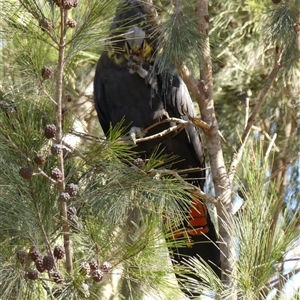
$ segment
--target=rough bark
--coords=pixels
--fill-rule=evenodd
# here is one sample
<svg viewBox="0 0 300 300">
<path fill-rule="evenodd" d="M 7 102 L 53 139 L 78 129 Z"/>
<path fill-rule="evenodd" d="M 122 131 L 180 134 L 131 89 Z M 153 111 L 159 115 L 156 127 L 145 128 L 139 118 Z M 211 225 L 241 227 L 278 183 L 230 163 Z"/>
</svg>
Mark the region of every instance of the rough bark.
<svg viewBox="0 0 300 300">
<path fill-rule="evenodd" d="M 231 216 L 233 216 L 232 209 L 230 183 L 223 156 L 218 130 L 218 125 L 215 113 L 213 97 L 213 84 L 211 60 L 209 46 L 209 36 L 208 38 L 209 25 L 208 0 L 197 0 L 197 9 L 198 29 L 200 33 L 207 35 L 206 44 L 206 50 L 203 58 L 200 64 L 200 81 L 198 86 L 202 100 L 198 101 L 203 121 L 207 123 L 211 126 L 211 130 L 205 132 L 206 143 L 210 162 L 211 170 L 215 193 L 215 197 L 219 200 L 216 206 L 217 210 L 220 241 L 219 245 L 221 252 L 221 264 L 223 273 L 222 278 L 225 284 L 232 287 L 233 283 L 231 280 L 232 276 L 228 276 L 233 273 L 235 259 L 233 237 L 230 233 L 231 224 L 230 223 Z"/>
</svg>

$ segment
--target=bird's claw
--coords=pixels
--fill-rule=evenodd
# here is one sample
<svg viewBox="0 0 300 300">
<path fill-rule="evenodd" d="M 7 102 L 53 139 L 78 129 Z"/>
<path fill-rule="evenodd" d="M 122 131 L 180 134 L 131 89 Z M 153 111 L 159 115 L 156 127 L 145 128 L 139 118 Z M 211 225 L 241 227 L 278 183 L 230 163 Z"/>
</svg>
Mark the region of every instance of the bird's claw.
<svg viewBox="0 0 300 300">
<path fill-rule="evenodd" d="M 143 137 L 141 128 L 139 127 L 134 126 L 130 128 L 129 135 L 134 144 L 136 144 L 136 138 L 139 137 Z"/>
<path fill-rule="evenodd" d="M 143 58 L 135 55 L 129 58 L 129 60 L 127 64 L 129 68 L 129 73 L 132 74 L 136 73 L 140 75 L 143 79 L 147 78 L 149 76 L 149 72 L 145 69 L 144 69 L 142 65 L 144 60 Z"/>
</svg>

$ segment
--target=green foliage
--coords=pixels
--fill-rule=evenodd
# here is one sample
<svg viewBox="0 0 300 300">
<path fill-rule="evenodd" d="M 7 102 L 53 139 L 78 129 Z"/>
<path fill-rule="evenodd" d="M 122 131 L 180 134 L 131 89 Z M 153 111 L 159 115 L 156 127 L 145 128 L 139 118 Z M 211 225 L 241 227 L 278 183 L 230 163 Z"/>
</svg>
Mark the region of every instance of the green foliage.
<svg viewBox="0 0 300 300">
<path fill-rule="evenodd" d="M 68 283 L 63 287 L 62 296 L 80 300 L 82 285 L 87 279 L 79 274 L 80 264 L 96 258 L 99 262 L 110 261 L 115 268 L 122 264 L 128 277 L 143 283 L 145 293 L 156 290 L 158 285 L 167 290 L 169 283 L 159 279 L 173 272 L 167 260 L 166 247 L 163 241 L 162 230 L 162 212 L 166 210 L 182 221 L 181 208 L 184 204 L 185 186 L 170 174 L 157 174 L 153 167 L 159 168 L 164 161 L 161 156 L 154 157 L 147 162 L 144 169 L 137 168 L 133 162 L 133 154 L 128 144 L 112 139 L 89 146 L 89 151 L 85 153 L 85 159 L 72 157 L 65 160 L 66 181 L 80 184 L 80 194 L 70 202 L 68 206 L 75 206 L 80 213 L 74 223 L 69 224 L 77 227 L 72 235 L 73 257 L 75 264 L 74 275 L 70 278 L 65 273 Z M 33 262 L 27 259 L 24 266 L 16 258 L 16 252 L 23 248 L 27 253 L 32 246 L 43 253 L 49 252 L 49 242 L 51 247 L 60 242 L 59 192 L 56 185 L 46 177 L 57 164 L 57 159 L 50 154 L 49 148 L 51 144 L 44 136 L 43 116 L 53 114 L 46 101 L 32 101 L 31 99 L 14 102 L 14 111 L 10 114 L 3 108 L 1 115 L 0 148 L 3 154 L 1 158 L 1 195 L 0 199 L 1 211 L 1 251 L 2 265 L 1 296 L 10 298 L 17 294 L 18 299 L 42 299 L 57 287 L 51 283 L 45 285 L 40 280 L 36 285 L 24 277 L 27 271 L 35 268 Z M 22 165 L 29 165 L 35 173 L 31 180 L 26 180 L 18 174 Z M 45 165 L 37 166 L 33 161 L 36 154 L 42 152 L 47 156 Z M 101 287 L 91 285 L 90 292 L 96 299 L 101 291 Z M 129 216 L 136 210 L 141 219 Z M 122 163 L 125 159 L 132 167 Z M 120 134 L 116 132 L 115 136 L 120 138 Z M 150 264 L 154 269 L 148 269 Z M 163 256 L 157 261 L 159 255 Z"/>
<path fill-rule="evenodd" d="M 217 1 L 212 8 L 212 24 L 211 35 L 219 42 L 212 47 L 213 57 L 218 59 L 214 61 L 214 85 L 216 108 L 219 118 L 219 125 L 225 137 L 233 147 L 239 142 L 239 137 L 245 122 L 244 117 L 247 107 L 246 100 L 249 99 L 250 105 L 250 111 L 267 80 L 274 63 L 275 45 L 279 46 L 278 50 L 282 55 L 282 62 L 291 60 L 299 54 L 296 41 L 296 32 L 293 26 L 296 21 L 296 1 L 289 1 L 285 4 L 275 5 L 270 1 L 249 1 L 239 2 L 229 1 L 225 2 Z M 261 129 L 258 133 L 263 140 L 265 132 L 272 136 L 273 126 L 285 126 L 299 108 L 298 104 L 292 104 L 299 96 L 299 61 L 295 60 L 292 64 L 283 69 L 275 84 L 274 88 L 268 93 L 265 105 L 261 112 L 257 125 Z M 230 120 L 238 120 L 238 129 Z M 286 111 L 278 115 L 278 109 Z M 273 124 L 268 123 L 270 119 L 274 120 Z M 226 110 L 227 117 L 223 117 Z M 279 140 L 285 137 L 280 135 Z M 295 126 L 295 133 L 298 131 Z"/>
<path fill-rule="evenodd" d="M 42 280 L 31 281 L 26 276 L 27 271 L 36 267 L 28 257 L 21 263 L 16 256 L 17 251 L 24 250 L 28 254 L 32 246 L 47 255 L 54 246 L 63 243 L 60 191 L 58 184 L 49 179 L 52 169 L 58 166 L 59 159 L 49 153 L 52 143 L 44 137 L 44 125 L 57 122 L 58 109 L 52 102 L 57 99 L 57 64 L 61 27 L 60 10 L 52 1 L 24 0 L 19 1 L 1 1 L 0 35 L 1 43 L 0 67 L 3 75 L 0 80 L 0 180 L 0 299 L 49 299 L 60 293 L 59 299 L 83 299 L 90 293 L 89 299 L 105 299 L 105 284 L 97 284 L 82 272 L 82 264 L 95 259 L 100 263 L 110 261 L 114 269 L 105 276 L 110 280 L 121 279 L 115 290 L 125 292 L 127 296 L 136 293 L 158 298 L 178 299 L 180 294 L 166 249 L 165 232 L 183 223 L 188 205 L 188 188 L 174 173 L 166 171 L 174 158 L 154 154 L 141 168 L 136 165 L 134 148 L 129 140 L 123 137 L 122 123 L 113 129 L 110 140 L 101 138 L 96 142 L 86 141 L 70 151 L 70 156 L 64 158 L 65 183 L 79 184 L 79 193 L 66 203 L 67 208 L 75 207 L 78 213 L 70 220 L 73 273 L 66 272 L 64 262 L 58 262 L 58 268 L 66 280 L 59 286 L 45 273 L 41 273 Z M 266 177 L 276 170 L 280 163 L 285 163 L 299 151 L 299 61 L 294 60 L 291 67 L 287 65 L 270 90 L 257 122 L 252 140 L 262 140 L 260 153 L 245 155 L 236 186 L 243 198 L 243 206 L 230 222 L 234 225 L 232 233 L 236 240 L 237 257 L 235 278 L 240 299 L 263 299 L 284 277 L 281 270 L 288 252 L 298 245 L 299 227 L 299 159 L 282 172 L 290 184 L 282 188 L 282 180 L 265 182 Z M 220 129 L 233 149 L 237 146 L 245 123 L 246 99 L 250 101 L 250 113 L 272 69 L 275 50 L 281 55 L 281 62 L 288 62 L 299 54 L 294 26 L 299 12 L 296 1 L 288 1 L 275 7 L 271 1 L 216 1 L 211 6 L 210 33 L 214 72 L 214 92 Z M 78 8 L 70 10 L 67 16 L 77 22 L 76 28 L 67 28 L 64 63 L 63 94 L 80 95 L 79 85 L 90 73 L 102 49 L 118 1 L 81 0 Z M 159 14 L 161 23 L 157 28 L 161 69 L 171 61 L 177 65 L 186 63 L 196 75 L 203 52 L 203 36 L 197 31 L 197 20 L 194 16 L 195 1 L 176 1 L 176 7 L 172 7 L 168 1 L 161 1 Z M 174 268 L 177 273 L 194 272 L 202 280 L 201 284 L 187 277 L 184 282 L 188 289 L 209 294 L 218 299 L 230 297 L 232 292 L 197 258 L 193 258 L 183 267 Z M 76 118 L 70 109 L 63 122 L 63 136 L 67 136 Z M 30 166 L 35 174 L 30 181 L 18 175 L 22 166 Z M 41 71 L 44 66 L 51 66 L 54 70 L 53 78 L 47 81 L 42 78 Z M 264 159 L 263 155 L 269 146 L 270 138 L 276 133 L 277 137 L 270 156 Z M 34 162 L 35 155 L 41 153 L 46 155 L 46 163 L 38 167 Z M 48 30 L 42 30 L 40 23 L 46 18 L 54 25 Z M 179 247 L 183 240 L 176 240 L 175 244 Z M 85 283 L 89 284 L 89 291 L 85 291 Z"/>
<path fill-rule="evenodd" d="M 243 182 L 238 181 L 238 185 L 242 190 L 240 194 L 244 199 L 237 197 L 241 206 L 233 218 L 228 215 L 230 219 L 230 224 L 232 224 L 231 235 L 234 236 L 236 253 L 236 266 L 235 273 L 230 275 L 237 286 L 237 290 L 233 290 L 224 285 L 213 273 L 211 269 L 198 258 L 188 259 L 185 264 L 187 269 L 197 274 L 202 281 L 200 285 L 197 280 L 192 280 L 188 277 L 184 279 L 191 290 L 200 292 L 204 294 L 213 296 L 217 299 L 231 298 L 234 293 L 238 294 L 239 299 L 265 299 L 274 287 L 278 286 L 279 281 L 283 285 L 290 279 L 284 277 L 284 264 L 289 258 L 289 253 L 299 246 L 299 215 L 290 211 L 294 201 L 293 197 L 284 206 L 280 196 L 271 181 L 266 182 L 266 176 L 269 166 L 261 158 L 261 148 L 255 153 L 252 151 L 246 151 L 244 163 L 240 166 L 243 176 Z M 279 290 L 282 296 L 284 292 Z"/>
<path fill-rule="evenodd" d="M 161 16 L 162 19 L 161 26 L 157 28 L 158 34 L 157 43 L 159 46 L 157 53 L 159 57 L 159 69 L 162 70 L 171 63 L 177 66 L 181 66 L 184 63 L 193 69 L 196 67 L 194 61 L 200 61 L 205 51 L 207 51 L 203 45 L 204 45 L 205 36 L 200 34 L 198 30 L 197 18 L 194 12 L 195 10 L 193 1 L 176 1 L 176 7 L 172 10 L 170 10 Z"/>
<path fill-rule="evenodd" d="M 297 226 L 297 216 L 290 214 L 287 208 L 282 208 L 282 200 L 276 196 L 276 191 L 272 190 L 272 183 L 264 184 L 264 168 L 258 168 L 253 166 L 247 169 L 247 173 L 251 174 L 247 182 L 249 186 L 245 195 L 245 203 L 242 212 L 237 216 L 236 223 L 236 230 L 238 241 L 238 266 L 237 271 L 239 275 L 238 285 L 240 286 L 240 293 L 246 298 L 258 299 L 266 292 L 265 288 L 270 289 L 267 283 L 271 280 L 275 270 L 283 263 L 288 252 L 298 246 L 299 229 Z"/>
<path fill-rule="evenodd" d="M 266 26 L 265 30 L 266 36 L 266 42 L 268 46 L 275 46 L 279 47 L 279 51 L 283 53 L 283 61 L 287 60 L 296 55 L 299 50 L 297 47 L 297 33 L 295 29 L 294 30 L 294 25 L 297 21 L 297 12 L 295 8 L 291 8 L 288 6 L 279 6 L 274 9 L 271 9 L 266 15 L 265 22 Z"/>
</svg>

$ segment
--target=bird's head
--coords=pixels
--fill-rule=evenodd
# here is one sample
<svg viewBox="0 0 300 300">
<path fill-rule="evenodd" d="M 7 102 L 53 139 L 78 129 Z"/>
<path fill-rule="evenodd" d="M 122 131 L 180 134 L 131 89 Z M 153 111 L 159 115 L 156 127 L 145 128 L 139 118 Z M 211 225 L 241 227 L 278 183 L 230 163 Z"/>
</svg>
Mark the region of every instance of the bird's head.
<svg viewBox="0 0 300 300">
<path fill-rule="evenodd" d="M 145 31 L 141 28 L 137 26 L 135 26 L 128 29 L 125 34 L 125 49 L 127 53 L 127 55 L 131 56 L 134 55 L 144 58 L 148 58 L 151 54 L 152 52 L 152 48 L 148 43 L 146 39 L 146 35 Z"/>
<path fill-rule="evenodd" d="M 118 64 L 125 64 L 131 56 L 136 56 L 146 60 L 150 60 L 153 53 L 153 41 L 151 38 L 151 26 L 148 19 L 149 17 L 143 5 L 143 1 L 133 0 L 126 0 L 120 4 L 120 5 L 117 9 L 115 18 L 111 27 L 111 38 L 108 47 L 109 56 Z"/>
</svg>

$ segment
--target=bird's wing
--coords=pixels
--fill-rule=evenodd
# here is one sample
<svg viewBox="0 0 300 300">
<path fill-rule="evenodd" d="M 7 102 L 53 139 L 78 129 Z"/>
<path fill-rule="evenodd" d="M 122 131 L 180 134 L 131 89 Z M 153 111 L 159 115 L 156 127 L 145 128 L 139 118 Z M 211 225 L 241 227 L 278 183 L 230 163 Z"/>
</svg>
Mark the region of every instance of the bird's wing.
<svg viewBox="0 0 300 300">
<path fill-rule="evenodd" d="M 165 105 L 173 108 L 175 118 L 176 117 L 188 121 L 190 117 L 194 118 L 196 114 L 195 112 L 193 103 L 186 85 L 175 69 L 168 71 L 168 73 L 160 75 L 160 83 Z M 198 131 L 196 127 L 192 125 L 188 125 L 186 130 L 189 140 L 192 144 L 200 163 L 200 167 L 203 168 L 205 167 L 204 157 L 204 153 L 200 136 Z"/>
<path fill-rule="evenodd" d="M 104 89 L 104 86 L 101 80 L 99 72 L 100 62 L 101 64 L 100 59 L 97 65 L 94 80 L 94 100 L 95 106 L 101 126 L 106 136 L 108 134 L 110 126 L 110 118 L 108 110 L 106 106 L 106 97 Z"/>
</svg>

